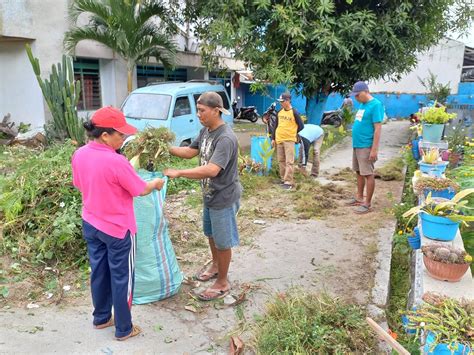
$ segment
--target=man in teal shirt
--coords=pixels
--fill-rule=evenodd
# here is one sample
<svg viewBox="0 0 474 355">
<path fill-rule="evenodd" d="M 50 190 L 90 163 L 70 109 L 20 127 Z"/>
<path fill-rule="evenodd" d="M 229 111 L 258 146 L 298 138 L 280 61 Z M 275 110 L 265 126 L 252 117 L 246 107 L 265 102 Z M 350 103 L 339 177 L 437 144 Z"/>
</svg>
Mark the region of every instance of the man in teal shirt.
<svg viewBox="0 0 474 355">
<path fill-rule="evenodd" d="M 349 205 L 356 206 L 355 213 L 362 214 L 367 213 L 371 211 L 371 203 L 375 188 L 374 164 L 377 160 L 381 131 L 381 126 L 384 116 L 384 108 L 381 102 L 370 94 L 368 86 L 365 82 L 361 81 L 354 84 L 352 92 L 356 99 L 361 104 L 356 113 L 355 119 L 352 131 L 353 143 L 353 169 L 357 175 L 357 196 L 346 203 Z M 364 192 L 366 186 L 366 196 L 364 200 Z"/>
</svg>

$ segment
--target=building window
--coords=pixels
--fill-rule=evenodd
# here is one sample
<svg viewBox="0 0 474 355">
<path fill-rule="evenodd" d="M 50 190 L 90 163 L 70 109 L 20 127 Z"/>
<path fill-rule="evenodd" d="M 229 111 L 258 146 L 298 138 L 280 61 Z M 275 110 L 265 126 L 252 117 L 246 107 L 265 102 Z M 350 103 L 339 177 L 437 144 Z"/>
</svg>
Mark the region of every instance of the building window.
<svg viewBox="0 0 474 355">
<path fill-rule="evenodd" d="M 95 110 L 101 108 L 101 91 L 100 78 L 99 61 L 94 59 L 78 58 L 73 62 L 74 72 L 74 76 L 76 80 L 80 80 L 81 84 L 81 89 L 80 98 L 78 104 L 78 110 Z"/>
<path fill-rule="evenodd" d="M 187 68 L 178 68 L 174 70 L 166 70 L 163 66 L 149 65 L 137 65 L 137 87 L 142 87 L 146 86 L 151 83 L 155 82 L 174 81 L 180 81 L 185 82 L 187 79 Z"/>
</svg>

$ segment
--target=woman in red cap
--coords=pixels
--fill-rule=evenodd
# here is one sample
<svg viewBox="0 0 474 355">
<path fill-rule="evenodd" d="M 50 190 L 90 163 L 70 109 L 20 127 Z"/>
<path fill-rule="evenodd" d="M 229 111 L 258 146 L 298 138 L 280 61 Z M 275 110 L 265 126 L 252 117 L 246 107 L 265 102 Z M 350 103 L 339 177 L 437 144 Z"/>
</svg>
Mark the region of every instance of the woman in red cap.
<svg viewBox="0 0 474 355">
<path fill-rule="evenodd" d="M 133 197 L 147 195 L 155 189 L 160 190 L 165 180 L 157 179 L 147 182 L 140 178 L 126 158 L 116 152 L 122 145 L 127 136 L 136 133 L 136 128 L 127 124 L 122 112 L 112 107 L 105 107 L 98 110 L 84 126 L 91 140 L 88 144 L 78 149 L 72 157 L 73 183 L 82 193 L 82 202 L 83 234 L 86 239 L 91 269 L 91 290 L 94 309 L 93 322 L 95 329 L 101 329 L 115 325 L 115 336 L 117 340 L 125 340 L 142 332 L 140 328 L 132 324 L 131 311 L 133 286 L 136 224 L 133 207 Z M 112 305 L 114 309 L 114 319 L 112 315 Z"/>
</svg>

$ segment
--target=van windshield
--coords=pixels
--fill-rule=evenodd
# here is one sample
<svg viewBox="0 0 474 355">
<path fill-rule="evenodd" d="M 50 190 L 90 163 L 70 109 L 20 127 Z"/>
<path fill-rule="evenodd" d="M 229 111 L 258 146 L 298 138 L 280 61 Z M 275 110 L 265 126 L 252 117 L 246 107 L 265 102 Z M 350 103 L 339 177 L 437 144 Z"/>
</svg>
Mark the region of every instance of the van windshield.
<svg viewBox="0 0 474 355">
<path fill-rule="evenodd" d="M 170 95 L 137 93 L 135 94 L 131 94 L 124 104 L 122 110 L 125 116 L 129 118 L 142 119 L 152 119 L 165 120 L 168 118 L 168 114 L 172 97 Z"/>
</svg>

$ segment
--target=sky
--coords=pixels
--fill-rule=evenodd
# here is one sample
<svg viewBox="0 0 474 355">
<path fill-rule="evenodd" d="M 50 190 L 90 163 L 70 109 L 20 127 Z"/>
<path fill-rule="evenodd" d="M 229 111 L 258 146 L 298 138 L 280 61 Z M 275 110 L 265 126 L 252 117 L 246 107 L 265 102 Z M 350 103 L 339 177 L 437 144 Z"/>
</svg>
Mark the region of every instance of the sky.
<svg viewBox="0 0 474 355">
<path fill-rule="evenodd" d="M 474 47 L 474 26 L 472 26 L 471 29 L 470 33 L 468 35 L 458 38 L 459 35 L 456 33 L 452 33 L 448 36 L 451 38 L 462 42 L 466 45 L 470 47 Z"/>
</svg>

